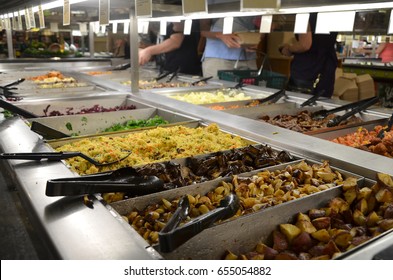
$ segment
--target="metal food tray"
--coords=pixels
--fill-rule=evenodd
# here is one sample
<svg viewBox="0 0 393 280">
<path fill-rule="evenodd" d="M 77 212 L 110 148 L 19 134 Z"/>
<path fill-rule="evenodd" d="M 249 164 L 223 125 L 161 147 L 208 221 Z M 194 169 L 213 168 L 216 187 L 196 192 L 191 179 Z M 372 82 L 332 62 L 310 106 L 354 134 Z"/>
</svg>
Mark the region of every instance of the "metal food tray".
<svg viewBox="0 0 393 280">
<path fill-rule="evenodd" d="M 163 95 L 169 98 L 172 98 L 172 96 L 189 94 L 193 92 L 208 92 L 213 93 L 217 91 L 223 90 L 224 91 L 230 89 L 211 85 L 207 86 L 198 87 L 178 88 L 171 88 L 155 89 L 150 91 L 157 94 Z M 245 96 L 250 98 L 244 100 L 250 102 L 254 99 L 258 99 L 266 97 L 272 94 L 270 93 L 249 89 L 239 89 L 237 93 L 244 93 Z M 196 105 L 205 106 L 213 104 L 217 104 L 217 102 L 213 102 L 209 103 L 206 102 L 202 104 L 194 104 Z M 219 102 L 221 105 L 226 104 L 230 102 Z M 190 101 L 186 103 L 191 103 Z M 229 101 L 232 102 L 234 101 Z"/>
<path fill-rule="evenodd" d="M 66 144 L 68 144 L 74 142 L 79 141 L 82 139 L 89 139 L 98 138 L 102 136 L 101 134 L 95 134 L 97 135 L 82 136 L 78 136 L 70 138 L 65 138 L 53 140 L 50 140 L 46 141 L 51 147 L 55 149 Z M 137 133 L 144 130 L 150 130 L 155 128 L 149 127 L 146 128 L 134 129 L 135 130 L 116 132 L 108 133 L 104 133 L 107 137 L 109 133 L 111 137 L 115 137 L 122 136 L 132 133 Z M 209 125 L 205 123 L 200 120 L 192 120 L 182 123 L 181 125 L 187 127 L 192 128 L 205 127 Z M 256 144 L 256 142 L 240 136 L 240 137 L 248 142 L 248 144 Z M 231 133 L 220 128 L 220 131 L 227 133 L 231 135 L 235 136 L 235 134 Z M 167 127 L 180 125 L 179 124 L 169 124 L 171 125 L 167 125 Z"/>
<path fill-rule="evenodd" d="M 242 111 L 241 116 L 263 122 L 263 121 L 259 119 L 263 116 L 273 117 L 284 114 L 289 115 L 296 115 L 302 111 L 306 110 L 312 113 L 320 110 L 327 109 L 331 109 L 330 107 L 320 106 L 312 106 L 300 107 L 300 105 L 296 103 L 281 103 L 276 105 L 278 107 L 272 107 L 271 106 L 272 110 L 269 109 L 270 105 L 265 107 L 266 106 L 259 106 L 248 108 Z M 313 135 L 320 132 L 329 131 L 334 131 L 342 129 L 348 127 L 357 127 L 363 124 L 373 124 L 378 123 L 382 121 L 386 121 L 387 116 L 383 116 L 380 114 L 375 114 L 370 111 L 366 110 L 354 115 L 362 119 L 362 123 L 351 124 L 345 125 L 340 125 L 332 127 L 328 127 L 320 129 L 313 131 L 304 132 L 304 134 Z M 345 111 L 343 112 L 336 113 L 337 116 L 345 114 Z M 292 108 L 284 107 L 286 106 L 292 106 Z M 287 105 L 292 104 L 294 105 Z"/>
<path fill-rule="evenodd" d="M 144 108 L 142 109 L 126 110 L 111 112 L 93 113 L 89 114 L 48 117 L 31 119 L 28 121 L 35 121 L 55 129 L 69 135 L 92 135 L 97 134 L 104 135 L 107 133 L 114 133 L 112 132 L 105 132 L 104 130 L 118 123 L 124 123 L 130 120 L 147 120 L 156 116 L 158 116 L 170 123 L 168 124 L 159 125 L 163 127 L 170 125 L 176 125 L 191 121 L 196 121 L 198 120 L 172 111 L 154 108 Z"/>
<path fill-rule="evenodd" d="M 67 115 L 67 112 L 71 112 L 73 114 L 82 110 L 91 108 L 97 105 L 106 108 L 124 107 L 134 105 L 137 109 L 148 108 L 152 108 L 151 106 L 141 102 L 131 99 L 128 94 L 114 94 L 112 95 L 104 95 L 84 97 L 78 97 L 62 98 L 43 100 L 23 100 L 16 103 L 17 106 L 39 116 L 45 116 L 45 111 L 48 110 L 48 112 L 57 111 L 62 114 Z"/>
<path fill-rule="evenodd" d="M 332 140 L 338 137 L 341 137 L 350 134 L 355 133 L 360 128 L 364 128 L 368 130 L 368 131 L 372 131 L 376 125 L 386 126 L 387 125 L 388 119 L 383 118 L 385 119 L 379 119 L 374 121 L 370 123 L 360 124 L 356 126 L 349 127 L 338 130 L 330 131 L 317 131 L 312 135 L 316 137 L 327 140 Z"/>
<path fill-rule="evenodd" d="M 217 225 L 209 228 L 203 231 L 194 237 L 171 253 L 160 253 L 164 259 L 199 259 L 203 260 L 210 259 L 222 259 L 228 250 L 235 254 L 240 254 L 249 252 L 255 249 L 256 246 L 260 241 L 268 246 L 272 244 L 272 232 L 277 229 L 278 224 L 290 223 L 294 221 L 298 213 L 305 213 L 309 210 L 315 208 L 324 208 L 332 198 L 338 197 L 342 197 L 342 187 L 325 190 L 321 193 L 317 193 L 298 199 L 294 200 L 247 215 Z M 334 259 L 346 259 L 353 253 L 364 248 L 369 248 L 372 250 L 374 241 L 393 233 L 393 229 L 391 229 L 339 255 Z M 358 179 L 358 186 L 371 186 L 367 179 Z"/>
<path fill-rule="evenodd" d="M 206 229 L 190 239 L 171 253 L 165 253 L 159 252 L 166 259 L 221 259 L 227 248 L 235 252 L 241 250 L 253 249 L 256 243 L 263 237 L 263 232 L 261 235 L 260 227 L 255 227 L 256 224 L 262 224 L 261 220 L 266 221 L 265 239 L 279 223 L 288 222 L 296 214 L 300 211 L 304 211 L 311 209 L 310 205 L 316 206 L 319 201 L 327 201 L 330 191 L 335 194 L 340 193 L 341 186 L 339 186 L 316 193 L 271 207 L 266 208 L 262 210 L 220 223 Z M 210 191 L 214 190 L 221 181 L 231 182 L 231 177 L 225 177 L 206 182 L 142 196 L 111 203 L 108 207 L 115 215 L 124 216 L 134 209 L 143 210 L 148 206 L 159 202 L 164 198 L 169 201 L 179 198 L 186 194 L 195 195 L 199 194 L 204 195 Z M 246 173 L 239 174 L 239 176 L 251 176 L 263 170 L 267 170 L 271 171 L 284 169 L 289 165 L 294 165 L 304 160 L 307 164 L 322 163 L 316 161 L 305 159 L 299 159 L 299 160 L 265 168 Z M 364 180 L 365 177 L 331 166 L 332 170 L 340 171 L 344 178 L 353 177 L 357 179 L 360 186 Z M 146 240 L 146 246 L 150 246 Z M 153 245 L 157 251 L 159 248 Z M 135 229 L 130 226 L 131 231 Z"/>
</svg>

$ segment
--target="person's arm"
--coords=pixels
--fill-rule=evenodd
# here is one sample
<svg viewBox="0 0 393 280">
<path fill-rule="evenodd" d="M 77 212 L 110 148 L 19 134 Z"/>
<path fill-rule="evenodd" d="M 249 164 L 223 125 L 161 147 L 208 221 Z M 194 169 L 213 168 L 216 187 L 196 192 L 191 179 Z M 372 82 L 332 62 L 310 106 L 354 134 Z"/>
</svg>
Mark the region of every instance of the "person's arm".
<svg viewBox="0 0 393 280">
<path fill-rule="evenodd" d="M 211 24 L 211 20 L 209 19 L 203 19 L 200 21 L 201 35 L 203 37 L 220 40 L 229 48 L 240 48 L 241 46 L 239 43 L 239 39 L 240 39 L 237 35 L 233 34 L 224 34 L 221 32 L 216 32 L 210 31 Z"/>
<path fill-rule="evenodd" d="M 291 44 L 285 44 L 279 49 L 281 49 L 281 53 L 286 56 L 292 56 L 293 54 L 306 52 L 307 51 L 311 48 L 312 42 L 312 34 L 309 26 L 308 25 L 308 29 L 307 33 L 298 35 L 298 40 Z"/>
<path fill-rule="evenodd" d="M 184 39 L 184 34 L 182 33 L 175 33 L 170 36 L 170 37 L 159 44 L 150 46 L 146 48 L 142 49 L 139 50 L 139 65 L 143 65 L 150 61 L 151 57 L 158 54 L 165 53 L 178 49 L 181 45 Z M 174 28 L 175 31 L 180 31 L 178 27 Z"/>
</svg>

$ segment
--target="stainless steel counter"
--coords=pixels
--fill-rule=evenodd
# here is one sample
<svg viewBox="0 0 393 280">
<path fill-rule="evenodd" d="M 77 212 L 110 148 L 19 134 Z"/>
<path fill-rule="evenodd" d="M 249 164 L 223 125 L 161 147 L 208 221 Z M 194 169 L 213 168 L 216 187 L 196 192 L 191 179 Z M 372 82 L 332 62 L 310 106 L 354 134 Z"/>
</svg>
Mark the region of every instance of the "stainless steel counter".
<svg viewBox="0 0 393 280">
<path fill-rule="evenodd" d="M 141 236 L 134 231 L 117 213 L 112 211 L 99 201 L 100 197 L 91 196 L 94 203 L 92 209 L 85 205 L 82 197 L 56 198 L 45 196 L 46 180 L 75 175 L 61 162 L 43 162 L 14 161 L 10 160 L 8 169 L 2 171 L 19 189 L 25 205 L 37 230 L 42 237 L 55 258 L 64 259 L 158 259 L 162 257 L 154 250 L 145 246 Z M 354 149 L 311 136 L 301 134 L 254 120 L 171 99 L 159 93 L 141 92 L 132 97 L 163 109 L 167 109 L 200 119 L 208 123 L 218 123 L 222 129 L 258 142 L 266 143 L 272 146 L 287 150 L 297 155 L 318 161 L 329 160 L 331 164 L 344 170 L 359 174 L 367 178 L 374 179 L 376 172 L 383 172 L 393 175 L 393 159 Z M 50 149 L 38 135 L 31 131 L 22 119 L 14 117 L 0 122 L 0 149 L 4 152 L 18 152 L 49 151 Z M 393 242 L 392 234 L 375 243 L 376 250 Z M 289 100 L 295 102 L 304 101 L 308 96 L 302 94 L 290 93 Z M 359 251 L 353 258 L 368 259 L 373 257 L 369 246 L 366 253 Z M 318 104 L 334 105 L 332 100 L 327 100 Z"/>
</svg>

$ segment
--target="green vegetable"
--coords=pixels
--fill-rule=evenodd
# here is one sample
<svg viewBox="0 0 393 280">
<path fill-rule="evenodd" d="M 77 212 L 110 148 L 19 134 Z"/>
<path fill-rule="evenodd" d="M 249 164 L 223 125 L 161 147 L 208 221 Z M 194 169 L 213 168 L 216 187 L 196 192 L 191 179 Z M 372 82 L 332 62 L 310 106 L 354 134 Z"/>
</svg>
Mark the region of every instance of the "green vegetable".
<svg viewBox="0 0 393 280">
<path fill-rule="evenodd" d="M 5 110 L 1 112 L 4 116 L 5 118 L 9 118 L 13 116 L 13 113 L 11 111 Z"/>
<path fill-rule="evenodd" d="M 72 129 L 73 131 L 72 124 L 69 122 L 66 123 L 66 128 L 71 131 Z"/>
<path fill-rule="evenodd" d="M 165 120 L 161 117 L 159 116 L 155 116 L 155 117 L 145 120 L 130 120 L 124 123 L 120 123 L 113 125 L 110 127 L 104 130 L 104 132 L 110 132 L 127 130 L 145 127 L 157 126 L 165 124 L 168 124 L 169 122 Z"/>
</svg>

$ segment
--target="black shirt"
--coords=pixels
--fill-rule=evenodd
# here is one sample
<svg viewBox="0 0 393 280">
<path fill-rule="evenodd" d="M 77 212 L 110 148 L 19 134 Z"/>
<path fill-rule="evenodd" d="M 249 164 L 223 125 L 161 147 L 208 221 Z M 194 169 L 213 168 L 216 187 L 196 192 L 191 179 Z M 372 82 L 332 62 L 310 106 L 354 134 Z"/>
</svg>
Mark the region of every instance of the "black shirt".
<svg viewBox="0 0 393 280">
<path fill-rule="evenodd" d="M 184 38 L 180 48 L 165 54 L 165 59 L 164 70 L 171 71 L 176 71 L 179 66 L 180 68 L 179 73 L 194 75 L 201 75 L 201 61 L 197 50 L 200 38 L 200 34 L 199 21 L 193 21 L 192 26 L 191 35 L 184 35 Z M 172 34 L 176 33 L 173 29 L 173 25 L 172 23 L 167 26 L 167 34 L 164 39 L 168 39 Z"/>
</svg>

